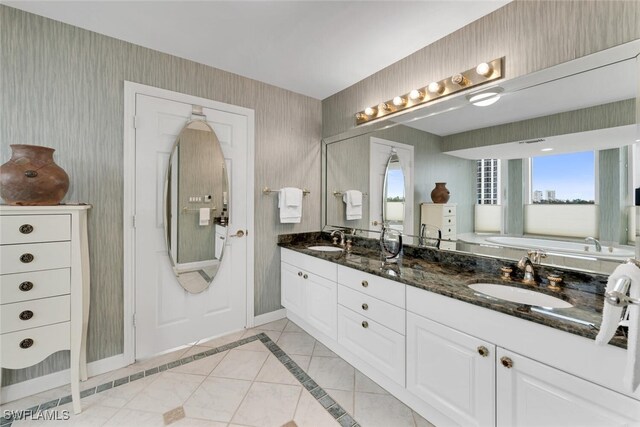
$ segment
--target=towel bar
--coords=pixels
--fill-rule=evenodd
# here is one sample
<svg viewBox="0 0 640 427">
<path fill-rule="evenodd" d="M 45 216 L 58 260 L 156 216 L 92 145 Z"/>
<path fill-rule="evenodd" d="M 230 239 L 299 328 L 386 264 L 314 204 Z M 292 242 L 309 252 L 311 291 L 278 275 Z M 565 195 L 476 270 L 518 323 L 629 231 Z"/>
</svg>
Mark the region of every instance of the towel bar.
<svg viewBox="0 0 640 427">
<path fill-rule="evenodd" d="M 343 195 L 344 193 L 344 191 L 337 191 L 337 190 L 333 192 L 333 194 L 334 196 L 339 197 Z M 368 196 L 368 193 L 363 192 L 362 195 L 364 196 Z"/>
<path fill-rule="evenodd" d="M 264 187 L 262 191 L 263 193 L 264 194 L 277 193 L 280 191 L 278 190 L 272 190 L 268 187 Z M 303 190 L 302 189 L 304 197 L 305 196 L 309 194 L 310 194 L 310 190 L 304 189 Z"/>
<path fill-rule="evenodd" d="M 185 206 L 182 209 L 183 212 L 199 212 L 201 208 L 190 208 Z M 218 209 L 215 207 L 210 207 L 212 208 L 207 208 L 210 209 L 212 211 L 214 211 Z M 202 209 L 207 209 L 206 207 Z"/>
</svg>

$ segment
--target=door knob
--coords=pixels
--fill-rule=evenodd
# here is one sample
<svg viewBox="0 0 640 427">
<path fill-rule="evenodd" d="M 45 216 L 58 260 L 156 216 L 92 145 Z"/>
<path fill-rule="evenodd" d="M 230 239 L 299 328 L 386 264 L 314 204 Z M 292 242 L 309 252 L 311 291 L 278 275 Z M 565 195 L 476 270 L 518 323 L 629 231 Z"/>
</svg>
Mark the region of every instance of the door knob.
<svg viewBox="0 0 640 427">
<path fill-rule="evenodd" d="M 377 226 L 379 225 L 379 222 L 378 221 L 374 221 L 373 220 L 372 225 Z"/>
<path fill-rule="evenodd" d="M 239 230 L 233 235 L 228 236 L 231 237 L 236 237 L 241 238 L 245 236 L 245 231 L 241 230 Z"/>
</svg>

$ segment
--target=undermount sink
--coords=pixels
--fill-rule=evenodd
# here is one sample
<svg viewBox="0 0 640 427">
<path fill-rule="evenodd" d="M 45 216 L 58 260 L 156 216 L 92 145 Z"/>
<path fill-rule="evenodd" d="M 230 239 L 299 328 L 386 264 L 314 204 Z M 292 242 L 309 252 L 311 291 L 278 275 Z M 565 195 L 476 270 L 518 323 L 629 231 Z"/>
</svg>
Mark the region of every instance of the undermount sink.
<svg viewBox="0 0 640 427">
<path fill-rule="evenodd" d="M 306 248 L 308 249 L 323 252 L 342 252 L 343 249 L 339 247 L 333 246 L 326 246 L 322 245 L 324 246 L 310 246 Z"/>
<path fill-rule="evenodd" d="M 469 287 L 478 292 L 496 298 L 508 301 L 527 305 L 544 307 L 549 308 L 569 308 L 573 305 L 556 297 L 533 291 L 504 285 L 484 283 L 470 284 Z"/>
</svg>

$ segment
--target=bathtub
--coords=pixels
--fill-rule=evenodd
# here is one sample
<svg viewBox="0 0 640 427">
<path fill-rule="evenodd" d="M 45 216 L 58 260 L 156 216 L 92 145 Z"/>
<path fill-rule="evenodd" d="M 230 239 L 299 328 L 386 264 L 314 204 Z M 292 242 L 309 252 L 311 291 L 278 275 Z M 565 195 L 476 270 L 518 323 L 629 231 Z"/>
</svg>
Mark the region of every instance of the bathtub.
<svg viewBox="0 0 640 427">
<path fill-rule="evenodd" d="M 633 258 L 635 254 L 635 250 L 632 246 L 626 247 L 615 247 L 610 250 L 609 246 L 602 245 L 602 252 L 596 252 L 594 245 L 581 242 L 566 241 L 542 239 L 543 238 L 499 236 L 488 236 L 484 238 L 487 244 L 498 245 L 504 247 L 522 249 L 540 249 L 546 252 L 564 255 L 571 255 L 593 257 L 600 259 L 618 260 L 622 261 L 628 258 Z"/>
</svg>

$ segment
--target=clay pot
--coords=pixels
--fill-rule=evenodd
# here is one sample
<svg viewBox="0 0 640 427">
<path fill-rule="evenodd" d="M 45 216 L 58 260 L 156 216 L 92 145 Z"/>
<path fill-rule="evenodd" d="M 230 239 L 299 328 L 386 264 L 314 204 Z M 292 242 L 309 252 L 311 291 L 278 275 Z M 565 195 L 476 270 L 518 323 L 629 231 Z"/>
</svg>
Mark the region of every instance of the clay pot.
<svg viewBox="0 0 640 427">
<path fill-rule="evenodd" d="M 446 186 L 445 182 L 436 183 L 435 187 L 431 193 L 431 198 L 434 203 L 439 204 L 443 204 L 448 202 L 450 197 L 450 193 Z"/>
<path fill-rule="evenodd" d="M 65 196 L 69 187 L 69 178 L 66 172 L 53 161 L 54 149 L 48 147 L 28 145 L 11 145 L 12 151 L 12 158 L 0 167 L 0 196 L 8 204 L 13 205 L 32 206 L 57 205 Z"/>
</svg>

